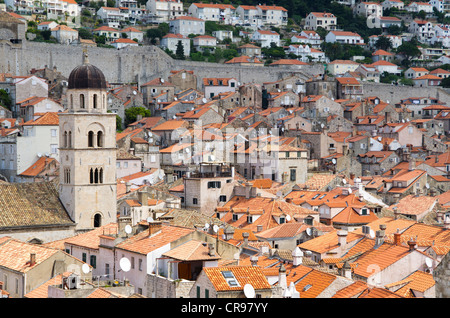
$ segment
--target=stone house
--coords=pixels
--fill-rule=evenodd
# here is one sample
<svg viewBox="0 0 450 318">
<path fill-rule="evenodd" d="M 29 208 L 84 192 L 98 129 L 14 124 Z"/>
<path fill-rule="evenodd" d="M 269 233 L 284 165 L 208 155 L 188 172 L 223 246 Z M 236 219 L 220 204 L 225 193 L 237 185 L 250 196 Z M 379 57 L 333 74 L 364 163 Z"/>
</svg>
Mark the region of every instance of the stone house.
<svg viewBox="0 0 450 318">
<path fill-rule="evenodd" d="M 173 70 L 169 73 L 171 73 L 168 78 L 168 79 L 171 83 L 175 85 L 176 91 L 177 94 L 181 91 L 185 91 L 187 89 L 197 89 L 197 77 L 194 73 L 193 71 L 190 71 L 182 69 L 183 70 L 176 70 L 178 71 Z"/>
<path fill-rule="evenodd" d="M 217 45 L 217 40 L 215 37 L 207 35 L 201 35 L 194 37 L 192 40 L 193 47 L 198 51 L 203 52 L 207 51 L 212 52 L 214 51 Z"/>
<path fill-rule="evenodd" d="M 326 124 L 327 128 L 329 132 L 334 132 L 338 131 L 349 132 L 353 131 L 353 126 L 352 122 L 351 122 L 342 116 L 336 115 L 331 115 L 327 117 Z"/>
<path fill-rule="evenodd" d="M 180 16 L 173 19 L 169 20 L 169 27 L 170 33 L 179 34 L 187 37 L 191 34 L 200 35 L 205 35 L 205 20 L 191 16 Z"/>
<path fill-rule="evenodd" d="M 423 133 L 413 124 L 410 122 L 406 122 L 404 123 L 387 123 L 383 126 L 378 129 L 378 135 L 383 137 L 392 138 L 398 140 L 400 144 L 405 145 L 410 144 L 417 147 L 422 146 L 422 137 Z"/>
<path fill-rule="evenodd" d="M 9 293 L 11 298 L 22 298 L 28 293 L 55 276 L 59 273 L 74 270 L 81 270 L 81 266 L 85 263 L 79 259 L 72 256 L 61 250 L 47 247 L 35 244 L 26 243 L 9 237 L 0 238 L 1 243 L 0 248 L 0 266 L 1 264 L 0 275 L 2 278 L 3 285 L 2 289 Z M 92 279 L 92 273 L 87 273 L 86 276 Z M 13 253 L 14 257 L 10 258 Z"/>
<path fill-rule="evenodd" d="M 59 178 L 59 163 L 53 158 L 48 158 L 46 156 L 41 157 L 23 172 L 17 176 L 17 182 L 38 182 L 51 181 L 55 179 L 55 178 Z"/>
<path fill-rule="evenodd" d="M 236 91 L 240 83 L 234 78 L 203 78 L 203 87 L 204 97 L 211 98 L 221 93 L 228 92 L 232 91 L 232 92 Z"/>
<path fill-rule="evenodd" d="M 400 159 L 396 152 L 392 151 L 368 151 L 367 153 L 361 154 L 357 156 L 358 161 L 362 164 L 362 176 L 373 175 L 380 175 L 387 171 L 397 164 L 400 160 Z"/>
<path fill-rule="evenodd" d="M 191 124 L 195 124 L 193 123 L 204 125 L 215 123 L 224 121 L 223 120 L 223 116 L 218 113 L 217 111 L 210 107 L 199 107 L 192 110 L 190 110 L 185 113 L 182 117 L 183 120 L 186 121 Z"/>
<path fill-rule="evenodd" d="M 178 139 L 181 132 L 185 131 L 189 127 L 189 123 L 183 120 L 168 120 L 157 125 L 151 128 L 151 132 L 159 136 L 160 138 L 160 146 L 166 147 L 175 143 L 176 143 Z"/>
<path fill-rule="evenodd" d="M 118 149 L 116 156 L 116 179 L 120 178 L 142 171 L 142 162 L 141 164 L 142 159 L 133 155 L 133 154 L 123 149 Z"/>
<path fill-rule="evenodd" d="M 282 92 L 269 92 L 268 103 L 268 107 L 271 108 L 276 107 L 274 108 L 281 107 L 293 107 L 298 106 L 299 100 L 299 95 L 291 91 L 284 91 Z"/>
<path fill-rule="evenodd" d="M 163 93 L 167 93 L 167 99 L 171 101 L 175 93 L 175 85 L 161 78 L 157 78 L 145 83 L 140 86 L 141 92 L 143 95 L 143 102 L 146 106 L 151 104 L 155 102 L 154 99 L 159 95 Z"/>
<path fill-rule="evenodd" d="M 51 35 L 57 39 L 58 43 L 67 45 L 71 43 L 73 41 L 78 39 L 78 31 L 69 27 L 65 25 L 59 25 L 54 28 L 51 29 Z"/>
<path fill-rule="evenodd" d="M 384 184 L 383 193 L 379 194 L 387 204 L 394 204 L 398 202 L 407 196 L 415 196 L 419 194 L 424 192 L 427 181 L 427 173 L 422 170 L 414 169 L 416 170 L 409 170 L 404 173 L 398 173 L 389 179 L 385 179 Z M 423 215 L 418 215 L 418 217 L 423 218 Z"/>
<path fill-rule="evenodd" d="M 54 100 L 50 98 L 40 97 L 30 97 L 30 98 L 20 101 L 16 103 L 16 107 L 20 112 L 19 117 L 24 119 L 24 121 L 29 121 L 34 119 L 34 114 L 40 114 L 48 112 L 60 112 L 64 110 L 63 106 Z"/>
<path fill-rule="evenodd" d="M 348 145 L 348 149 L 351 155 L 355 157 L 359 155 L 364 154 L 368 151 L 369 147 L 368 148 L 369 142 L 369 136 L 365 135 L 357 135 L 351 137 L 347 139 Z"/>
<path fill-rule="evenodd" d="M 22 77 L 18 76 L 13 78 L 13 85 L 15 88 L 14 92 L 15 92 L 13 101 L 12 106 L 13 116 L 18 117 L 20 113 L 20 111 L 15 103 L 19 101 L 23 101 L 28 98 L 33 97 L 48 97 L 49 86 L 46 80 L 33 75 Z"/>
<path fill-rule="evenodd" d="M 248 43 L 238 47 L 238 53 L 241 55 L 252 57 L 256 57 L 257 58 L 261 57 L 261 47 Z"/>
<path fill-rule="evenodd" d="M 327 117 L 333 115 L 343 116 L 343 109 L 341 105 L 333 100 L 325 96 L 321 95 L 307 95 L 301 99 L 300 106 L 305 108 L 305 113 L 308 118 L 316 118 Z"/>
<path fill-rule="evenodd" d="M 337 84 L 336 91 L 336 97 L 339 99 L 354 99 L 359 100 L 362 98 L 363 92 L 363 86 L 358 79 L 349 77 L 338 77 L 337 79 L 336 77 Z"/>
</svg>

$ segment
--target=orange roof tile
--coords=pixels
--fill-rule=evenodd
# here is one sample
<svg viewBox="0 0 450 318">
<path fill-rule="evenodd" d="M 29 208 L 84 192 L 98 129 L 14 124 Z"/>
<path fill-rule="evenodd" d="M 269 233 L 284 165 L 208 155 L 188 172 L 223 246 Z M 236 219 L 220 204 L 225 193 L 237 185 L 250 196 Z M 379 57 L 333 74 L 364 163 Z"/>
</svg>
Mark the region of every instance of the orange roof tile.
<svg viewBox="0 0 450 318">
<path fill-rule="evenodd" d="M 256 290 L 270 289 L 271 287 L 266 278 L 262 270 L 259 266 L 226 266 L 224 267 L 207 267 L 203 268 L 204 272 L 213 285 L 216 291 L 243 291 L 244 286 L 247 284 L 251 284 L 254 288 Z M 223 274 L 222 273 L 228 271 L 232 272 L 239 286 L 233 287 L 228 284 Z"/>
</svg>

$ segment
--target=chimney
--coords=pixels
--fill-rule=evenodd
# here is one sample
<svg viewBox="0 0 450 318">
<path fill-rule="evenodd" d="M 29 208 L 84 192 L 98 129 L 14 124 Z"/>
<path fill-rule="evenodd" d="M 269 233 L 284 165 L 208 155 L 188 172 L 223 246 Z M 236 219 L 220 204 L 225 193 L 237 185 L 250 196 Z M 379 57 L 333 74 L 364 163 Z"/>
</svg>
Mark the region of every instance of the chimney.
<svg viewBox="0 0 450 318">
<path fill-rule="evenodd" d="M 443 219 L 443 215 L 444 215 L 442 211 L 438 211 L 436 214 L 437 222 L 438 224 L 442 224 Z"/>
<path fill-rule="evenodd" d="M 129 193 L 131 189 L 131 183 L 127 181 L 126 184 L 126 193 Z"/>
<path fill-rule="evenodd" d="M 122 216 L 117 219 L 118 227 L 118 233 L 119 235 L 123 235 L 127 236 L 127 234 L 125 232 L 125 227 L 128 225 L 132 226 L 131 225 L 132 222 L 131 217 L 126 216 Z"/>
<path fill-rule="evenodd" d="M 286 270 L 286 269 L 283 263 L 282 263 L 279 269 L 279 277 L 278 284 L 284 291 L 287 287 Z"/>
<path fill-rule="evenodd" d="M 244 245 L 242 246 L 248 246 L 248 241 L 249 233 L 247 232 L 243 232 L 242 234 L 244 241 Z"/>
<path fill-rule="evenodd" d="M 400 214 L 397 207 L 393 207 L 394 218 L 395 220 L 399 219 Z"/>
<path fill-rule="evenodd" d="M 152 221 L 154 222 L 149 222 L 148 224 L 149 236 L 151 236 L 161 231 L 162 223 L 163 222 L 157 221 Z"/>
<path fill-rule="evenodd" d="M 293 199 L 291 198 L 285 198 L 285 201 L 288 203 L 292 203 L 293 201 Z"/>
<path fill-rule="evenodd" d="M 414 250 L 416 245 L 416 241 L 411 237 L 411 239 L 407 242 L 409 247 L 409 249 L 410 251 Z"/>
<path fill-rule="evenodd" d="M 148 206 L 148 192 L 144 191 L 139 191 L 138 194 L 138 200 L 141 204 L 141 206 Z"/>
<path fill-rule="evenodd" d="M 347 279 L 352 279 L 352 275 L 350 263 L 349 265 L 348 261 L 345 261 L 344 265 L 343 266 L 343 273 L 344 277 L 349 278 Z"/>
<path fill-rule="evenodd" d="M 344 156 L 348 154 L 348 147 L 345 143 L 343 146 L 342 144 L 342 152 Z"/>
<path fill-rule="evenodd" d="M 380 230 L 376 231 L 375 244 L 377 246 L 379 246 L 383 244 L 384 242 L 385 231 L 384 230 L 386 227 L 387 226 L 383 224 L 381 225 L 380 226 Z M 383 228 L 381 227 L 384 226 Z"/>
<path fill-rule="evenodd" d="M 416 160 L 414 159 L 410 159 L 409 164 L 409 171 L 412 171 L 416 169 Z"/>
<path fill-rule="evenodd" d="M 293 266 L 297 266 L 302 264 L 303 257 L 303 253 L 298 246 L 297 246 L 292 253 L 293 259 Z"/>
<path fill-rule="evenodd" d="M 444 222 L 444 228 L 446 229 L 450 229 L 450 217 L 446 216 Z"/>
<path fill-rule="evenodd" d="M 214 243 L 209 243 L 208 246 L 208 255 L 212 257 L 215 257 L 216 256 L 215 251 L 215 247 Z"/>
<path fill-rule="evenodd" d="M 401 234 L 399 229 L 398 228 L 396 233 L 394 233 L 394 245 L 400 246 L 401 244 Z"/>
<path fill-rule="evenodd" d="M 341 230 L 337 232 L 338 240 L 338 245 L 342 248 L 340 249 L 345 249 L 347 242 L 347 231 L 343 230 Z"/>
<path fill-rule="evenodd" d="M 224 230 L 224 240 L 227 241 L 228 241 L 233 238 L 234 234 L 234 229 L 230 227 L 226 227 Z"/>
<path fill-rule="evenodd" d="M 258 258 L 258 257 L 254 255 L 250 257 L 251 266 L 257 266 Z"/>
<path fill-rule="evenodd" d="M 35 253 L 31 253 L 30 256 L 30 260 L 29 262 L 30 266 L 34 266 L 36 262 L 36 255 Z"/>
<path fill-rule="evenodd" d="M 263 230 L 263 225 L 257 225 L 257 233 L 264 231 Z"/>
</svg>

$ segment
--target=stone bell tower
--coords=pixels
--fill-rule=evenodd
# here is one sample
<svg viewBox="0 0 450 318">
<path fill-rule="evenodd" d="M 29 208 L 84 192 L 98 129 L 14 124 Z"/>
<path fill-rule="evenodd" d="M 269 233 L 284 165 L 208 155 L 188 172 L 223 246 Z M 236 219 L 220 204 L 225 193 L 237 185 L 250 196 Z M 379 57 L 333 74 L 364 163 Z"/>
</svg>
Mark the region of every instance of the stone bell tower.
<svg viewBox="0 0 450 318">
<path fill-rule="evenodd" d="M 72 70 L 68 80 L 67 99 L 67 110 L 63 113 L 59 113 L 60 145 L 60 199 L 71 217 L 76 224 L 76 231 L 82 231 L 88 230 L 116 221 L 116 114 L 107 113 L 107 104 L 106 100 L 107 90 L 105 77 L 101 70 L 90 64 L 86 53 L 83 53 L 83 64 Z"/>
</svg>

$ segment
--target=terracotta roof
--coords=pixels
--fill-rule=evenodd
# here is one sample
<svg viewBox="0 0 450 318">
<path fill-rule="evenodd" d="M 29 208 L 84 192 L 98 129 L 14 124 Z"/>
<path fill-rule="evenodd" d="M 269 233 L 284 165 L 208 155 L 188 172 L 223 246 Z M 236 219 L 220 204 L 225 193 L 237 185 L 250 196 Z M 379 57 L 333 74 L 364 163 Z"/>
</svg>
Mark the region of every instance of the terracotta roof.
<svg viewBox="0 0 450 318">
<path fill-rule="evenodd" d="M 161 227 L 161 231 L 149 237 L 148 230 L 145 230 L 134 236 L 116 245 L 117 249 L 127 250 L 127 251 L 141 254 L 146 255 L 151 252 L 159 248 L 167 245 L 174 241 L 179 239 L 195 231 L 192 229 L 162 224 Z"/>
<path fill-rule="evenodd" d="M 350 77 L 339 77 L 335 79 L 341 84 L 344 85 L 360 85 L 360 83 L 356 78 Z"/>
<path fill-rule="evenodd" d="M 73 273 L 69 272 L 64 272 L 66 273 L 56 275 L 41 285 L 37 287 L 28 293 L 23 296 L 26 298 L 48 298 L 48 288 L 49 286 L 60 285 L 62 284 L 62 277 L 67 278 L 71 274 Z"/>
<path fill-rule="evenodd" d="M 1 244 L 0 245 L 0 266 L 17 272 L 25 273 L 49 259 L 50 257 L 59 252 L 58 250 L 41 246 L 39 245 L 26 243 L 18 240 L 10 238 Z M 30 254 L 34 253 L 36 258 L 35 260 L 35 264 L 30 264 Z"/>
<path fill-rule="evenodd" d="M 226 4 L 222 4 L 204 3 L 192 3 L 192 5 L 194 5 L 198 7 L 199 8 L 210 8 L 227 9 L 234 9 L 236 8 L 232 5 Z"/>
<path fill-rule="evenodd" d="M 184 127 L 186 124 L 187 126 L 187 122 L 183 120 L 168 120 L 150 129 L 153 131 L 160 131 L 173 130 Z"/>
<path fill-rule="evenodd" d="M 413 295 L 414 291 L 418 292 L 422 294 L 434 286 L 435 286 L 435 281 L 432 274 L 423 272 L 418 270 L 409 275 L 405 279 L 386 285 L 385 284 L 385 288 L 389 289 L 395 292 L 395 294 L 399 295 L 406 298 L 410 298 L 414 297 Z"/>
<path fill-rule="evenodd" d="M 251 284 L 255 290 L 259 290 L 270 289 L 271 287 L 266 278 L 262 270 L 259 266 L 226 266 L 222 267 L 204 267 L 203 270 L 206 275 L 211 282 L 214 287 L 216 291 L 243 291 L 244 286 L 247 284 Z M 231 272 L 234 276 L 239 286 L 234 287 L 229 285 L 224 277 L 223 272 Z"/>
<path fill-rule="evenodd" d="M 166 251 L 161 257 L 167 257 L 178 260 L 183 261 L 206 261 L 217 260 L 221 258 L 218 254 L 214 254 L 212 257 L 209 253 L 209 248 L 207 243 L 200 241 L 195 240 L 191 240 L 173 248 L 167 252 Z"/>
<path fill-rule="evenodd" d="M 175 85 L 167 81 L 162 81 L 162 79 L 160 78 L 156 78 L 152 80 L 145 83 L 141 85 L 141 87 L 150 86 L 164 86 L 162 87 L 169 86 L 173 86 Z"/>
<path fill-rule="evenodd" d="M 22 126 L 58 126 L 59 124 L 59 117 L 57 112 L 47 112 L 35 119 L 19 124 Z"/>
<path fill-rule="evenodd" d="M 396 207 L 401 214 L 410 215 L 420 215 L 427 212 L 430 212 L 437 202 L 437 200 L 435 197 L 427 196 L 421 196 L 409 195 L 404 197 L 397 203 L 390 206 L 390 210 Z"/>
<path fill-rule="evenodd" d="M 94 250 L 99 248 L 100 240 L 100 235 L 104 235 L 108 236 L 117 234 L 118 228 L 117 223 L 109 223 L 109 224 L 96 228 L 95 229 L 69 238 L 65 240 L 65 244 L 75 245 L 77 246 Z"/>
<path fill-rule="evenodd" d="M 321 254 L 325 253 L 328 251 L 335 249 L 339 247 L 338 242 L 337 230 L 333 230 L 335 231 L 330 232 L 298 245 L 300 249 L 309 250 Z M 363 238 L 364 236 L 349 232 L 347 236 L 347 243 L 355 243 Z"/>
<path fill-rule="evenodd" d="M 228 86 L 229 81 L 232 80 L 236 80 L 233 78 L 203 78 L 203 85 L 208 86 L 212 85 L 214 86 L 218 86 L 220 85 L 224 86 Z M 222 81 L 222 84 L 220 84 L 220 82 L 218 81 Z M 211 82 L 213 83 L 210 83 Z"/>
<path fill-rule="evenodd" d="M 272 65 L 308 65 L 308 63 L 303 62 L 296 59 L 281 59 L 269 64 Z"/>
<path fill-rule="evenodd" d="M 28 168 L 19 175 L 22 176 L 28 176 L 30 177 L 39 175 L 49 164 L 53 162 L 57 162 L 58 161 L 54 158 L 49 158 L 45 156 L 41 157 L 34 163 Z"/>
</svg>

